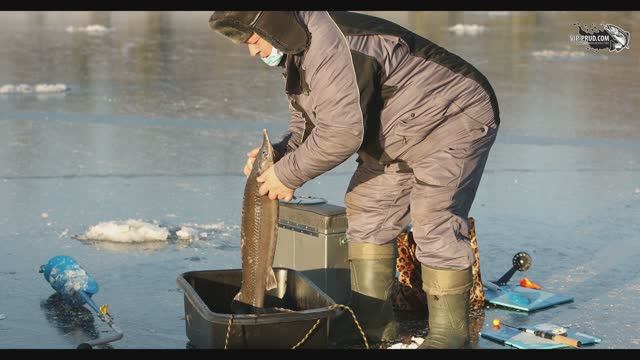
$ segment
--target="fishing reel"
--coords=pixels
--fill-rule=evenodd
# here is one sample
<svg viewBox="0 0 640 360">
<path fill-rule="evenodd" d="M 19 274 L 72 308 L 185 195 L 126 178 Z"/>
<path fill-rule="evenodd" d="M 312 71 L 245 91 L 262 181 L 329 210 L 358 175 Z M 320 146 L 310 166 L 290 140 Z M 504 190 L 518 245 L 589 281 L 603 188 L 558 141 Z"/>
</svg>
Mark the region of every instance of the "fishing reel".
<svg viewBox="0 0 640 360">
<path fill-rule="evenodd" d="M 515 254 L 512 260 L 512 267 L 502 276 L 496 281 L 494 283 L 500 286 L 505 286 L 515 273 L 517 271 L 524 271 L 528 270 L 531 266 L 532 260 L 531 256 L 527 253 L 522 251 Z"/>
</svg>

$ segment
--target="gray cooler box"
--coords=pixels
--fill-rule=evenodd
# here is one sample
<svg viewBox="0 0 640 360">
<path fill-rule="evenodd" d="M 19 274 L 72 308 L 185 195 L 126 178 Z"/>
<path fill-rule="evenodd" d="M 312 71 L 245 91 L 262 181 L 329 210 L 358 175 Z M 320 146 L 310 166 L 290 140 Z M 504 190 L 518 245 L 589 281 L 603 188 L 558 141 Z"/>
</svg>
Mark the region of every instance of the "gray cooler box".
<svg viewBox="0 0 640 360">
<path fill-rule="evenodd" d="M 294 269 L 300 271 L 337 303 L 346 305 L 350 296 L 350 283 L 346 231 L 347 227 L 346 208 L 326 203 L 316 204 L 294 204 L 281 202 L 279 210 L 279 225 L 276 251 L 273 266 Z"/>
</svg>

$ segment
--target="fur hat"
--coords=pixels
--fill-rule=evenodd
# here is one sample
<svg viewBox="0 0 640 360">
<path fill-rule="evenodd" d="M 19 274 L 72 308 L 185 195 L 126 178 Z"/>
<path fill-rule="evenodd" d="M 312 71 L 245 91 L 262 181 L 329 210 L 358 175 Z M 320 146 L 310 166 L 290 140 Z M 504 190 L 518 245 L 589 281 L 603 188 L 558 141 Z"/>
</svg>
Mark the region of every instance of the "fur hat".
<svg viewBox="0 0 640 360">
<path fill-rule="evenodd" d="M 310 41 L 310 33 L 296 12 L 292 11 L 215 11 L 211 16 L 209 20 L 209 25 L 211 29 L 225 36 L 235 43 L 244 43 L 254 32 L 278 49 L 287 54 L 297 54 L 307 49 Z"/>
</svg>

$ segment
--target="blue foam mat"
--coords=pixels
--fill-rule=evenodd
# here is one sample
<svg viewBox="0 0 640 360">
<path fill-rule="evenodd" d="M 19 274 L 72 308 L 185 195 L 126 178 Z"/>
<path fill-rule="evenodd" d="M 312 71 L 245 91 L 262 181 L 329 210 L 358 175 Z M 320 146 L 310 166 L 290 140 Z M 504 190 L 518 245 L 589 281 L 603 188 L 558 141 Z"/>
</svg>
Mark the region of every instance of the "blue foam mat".
<svg viewBox="0 0 640 360">
<path fill-rule="evenodd" d="M 529 312 L 535 311 L 551 307 L 557 305 L 574 301 L 572 296 L 562 295 L 551 293 L 546 291 L 527 288 L 522 287 L 518 285 L 505 285 L 497 287 L 499 291 L 485 286 L 485 300 L 490 303 L 506 307 Z"/>
<path fill-rule="evenodd" d="M 520 349 L 558 349 L 571 348 L 570 346 L 562 343 L 558 343 L 551 340 L 539 337 L 532 334 L 505 326 L 497 328 L 487 323 L 479 334 L 483 337 L 493 341 Z M 571 329 L 567 329 L 566 336 L 580 341 L 583 347 L 602 342 L 600 338 L 585 334 Z M 532 329 L 549 331 L 559 326 L 549 323 L 533 325 Z"/>
</svg>

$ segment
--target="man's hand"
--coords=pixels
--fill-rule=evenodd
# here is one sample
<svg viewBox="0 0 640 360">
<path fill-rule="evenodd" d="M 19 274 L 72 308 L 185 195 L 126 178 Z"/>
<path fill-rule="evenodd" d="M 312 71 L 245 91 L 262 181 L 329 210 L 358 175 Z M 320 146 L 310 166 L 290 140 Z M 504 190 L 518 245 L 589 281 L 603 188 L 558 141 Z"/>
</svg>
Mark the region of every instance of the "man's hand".
<svg viewBox="0 0 640 360">
<path fill-rule="evenodd" d="M 259 192 L 260 195 L 268 195 L 271 200 L 280 200 L 289 201 L 293 198 L 294 190 L 290 189 L 280 182 L 280 181 L 275 174 L 273 165 L 271 166 L 261 175 L 257 177 L 257 181 L 262 184 L 260 185 Z"/>
<path fill-rule="evenodd" d="M 247 175 L 247 178 L 250 174 L 254 163 L 257 157 L 257 155 L 260 149 L 260 147 L 256 147 L 247 153 L 247 161 L 246 163 L 243 171 L 246 177 Z"/>
</svg>

